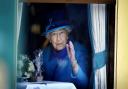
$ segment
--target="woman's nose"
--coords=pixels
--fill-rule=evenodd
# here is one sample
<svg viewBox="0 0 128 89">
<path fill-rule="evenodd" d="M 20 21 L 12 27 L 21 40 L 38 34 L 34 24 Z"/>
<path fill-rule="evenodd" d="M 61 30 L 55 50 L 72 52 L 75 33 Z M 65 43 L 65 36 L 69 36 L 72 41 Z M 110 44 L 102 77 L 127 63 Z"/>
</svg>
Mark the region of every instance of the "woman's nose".
<svg viewBox="0 0 128 89">
<path fill-rule="evenodd" d="M 60 41 L 61 39 L 60 35 L 58 33 L 57 35 L 57 41 Z"/>
</svg>

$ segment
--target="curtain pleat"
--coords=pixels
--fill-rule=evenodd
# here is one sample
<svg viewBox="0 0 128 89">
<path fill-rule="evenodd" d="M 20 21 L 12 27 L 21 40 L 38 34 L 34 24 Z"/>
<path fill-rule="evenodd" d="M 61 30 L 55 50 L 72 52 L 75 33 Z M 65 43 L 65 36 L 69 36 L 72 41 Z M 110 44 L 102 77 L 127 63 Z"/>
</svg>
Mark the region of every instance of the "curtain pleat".
<svg viewBox="0 0 128 89">
<path fill-rule="evenodd" d="M 18 9 L 17 7 L 17 38 L 19 39 L 20 28 L 21 26 L 21 21 L 23 8 L 23 4 L 24 3 L 20 2 L 17 1 L 18 4 L 17 5 Z M 17 42 L 18 42 L 18 41 L 17 40 Z"/>
</svg>

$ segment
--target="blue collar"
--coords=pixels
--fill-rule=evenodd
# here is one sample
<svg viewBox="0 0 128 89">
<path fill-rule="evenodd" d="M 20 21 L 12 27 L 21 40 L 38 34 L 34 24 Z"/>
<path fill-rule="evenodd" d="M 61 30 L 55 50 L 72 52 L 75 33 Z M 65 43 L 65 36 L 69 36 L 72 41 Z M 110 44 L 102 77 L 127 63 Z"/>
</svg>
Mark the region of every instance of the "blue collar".
<svg viewBox="0 0 128 89">
<path fill-rule="evenodd" d="M 52 53 L 52 57 L 54 57 L 58 59 L 64 59 L 67 55 L 67 51 L 66 46 L 64 49 L 57 51 L 53 48 Z"/>
</svg>

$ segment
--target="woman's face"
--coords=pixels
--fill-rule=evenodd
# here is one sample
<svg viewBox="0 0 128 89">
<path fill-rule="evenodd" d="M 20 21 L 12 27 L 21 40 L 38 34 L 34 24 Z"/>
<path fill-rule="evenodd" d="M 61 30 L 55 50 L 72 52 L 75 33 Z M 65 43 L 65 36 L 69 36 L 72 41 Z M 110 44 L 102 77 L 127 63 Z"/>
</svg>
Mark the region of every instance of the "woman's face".
<svg viewBox="0 0 128 89">
<path fill-rule="evenodd" d="M 52 32 L 49 34 L 50 38 L 49 37 L 51 44 L 52 42 L 52 44 L 54 48 L 54 49 L 58 51 L 63 49 L 64 48 L 65 48 L 68 38 L 68 34 L 66 30 L 62 29 L 60 30 L 59 30 Z"/>
</svg>

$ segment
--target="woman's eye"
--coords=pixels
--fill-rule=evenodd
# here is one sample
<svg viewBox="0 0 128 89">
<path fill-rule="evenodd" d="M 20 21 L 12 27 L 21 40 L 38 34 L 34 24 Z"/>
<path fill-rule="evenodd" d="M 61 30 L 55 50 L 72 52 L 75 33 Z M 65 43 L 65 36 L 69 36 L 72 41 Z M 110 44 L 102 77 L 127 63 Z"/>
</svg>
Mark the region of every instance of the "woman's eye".
<svg viewBox="0 0 128 89">
<path fill-rule="evenodd" d="M 64 32 L 59 33 L 62 34 L 64 34 Z"/>
<path fill-rule="evenodd" d="M 52 36 L 55 36 L 56 34 L 57 33 L 52 33 Z"/>
</svg>

